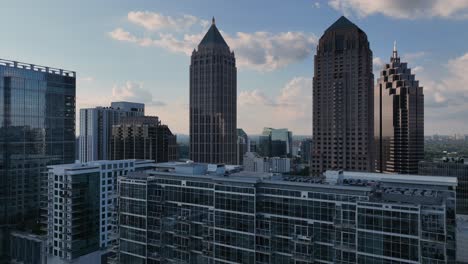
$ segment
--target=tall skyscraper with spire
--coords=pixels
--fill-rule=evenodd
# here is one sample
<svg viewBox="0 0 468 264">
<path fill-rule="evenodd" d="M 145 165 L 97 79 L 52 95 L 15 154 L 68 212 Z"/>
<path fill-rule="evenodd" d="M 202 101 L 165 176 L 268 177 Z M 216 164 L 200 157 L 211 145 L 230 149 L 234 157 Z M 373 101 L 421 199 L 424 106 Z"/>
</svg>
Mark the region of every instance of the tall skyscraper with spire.
<svg viewBox="0 0 468 264">
<path fill-rule="evenodd" d="M 196 162 L 215 163 L 235 164 L 236 160 L 237 124 L 237 72 L 235 56 L 223 38 L 216 26 L 214 18 L 211 26 L 206 34 L 198 46 L 198 50 L 194 50 L 191 57 L 190 74 L 190 159 Z"/>
<path fill-rule="evenodd" d="M 314 144 L 311 163 L 311 174 L 318 175 L 328 169 L 341 169 L 353 171 L 372 171 L 374 163 L 373 155 L 374 121 L 372 54 L 366 34 L 358 27 L 343 16 L 328 28 L 320 39 L 314 61 L 313 98 L 313 134 Z"/>
<path fill-rule="evenodd" d="M 418 174 L 418 162 L 424 158 L 424 102 L 423 87 L 419 87 L 419 81 L 416 80 L 406 62 L 401 62 L 396 47 L 396 43 L 394 43 L 393 53 L 389 63 L 384 65 L 384 68 L 380 72 L 376 87 L 375 117 L 376 155 L 376 170 L 380 172 L 407 174 Z"/>
</svg>

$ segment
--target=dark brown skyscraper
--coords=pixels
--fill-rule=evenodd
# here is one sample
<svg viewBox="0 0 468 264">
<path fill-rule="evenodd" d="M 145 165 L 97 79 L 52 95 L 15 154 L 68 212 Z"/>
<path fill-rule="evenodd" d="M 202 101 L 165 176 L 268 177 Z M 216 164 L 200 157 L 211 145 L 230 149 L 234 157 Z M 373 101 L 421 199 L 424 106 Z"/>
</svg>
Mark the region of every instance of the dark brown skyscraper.
<svg viewBox="0 0 468 264">
<path fill-rule="evenodd" d="M 321 38 L 317 47 L 317 53 L 314 59 L 315 66 L 313 84 L 313 133 L 314 145 L 312 153 L 311 168 L 312 174 L 317 175 L 328 169 L 343 169 L 353 171 L 372 171 L 374 163 L 372 147 L 374 135 L 374 121 L 372 55 L 366 35 L 361 29 L 344 17 L 340 17 L 336 22 L 327 29 Z"/>
<path fill-rule="evenodd" d="M 415 75 L 411 73 L 411 69 L 407 67 L 407 63 L 400 61 L 395 45 L 392 57 L 390 59 L 390 63 L 385 65 L 381 71 L 376 88 L 375 119 L 376 153 L 376 171 L 385 172 L 407 174 L 418 174 L 418 162 L 424 159 L 424 101 L 423 88 L 419 86 L 419 82 L 415 79 Z"/>
<path fill-rule="evenodd" d="M 190 158 L 197 162 L 215 163 L 236 164 L 236 146 L 237 138 L 236 125 L 237 109 L 236 105 L 237 99 L 237 81 L 236 77 L 237 73 L 235 57 L 218 30 L 213 19 L 212 25 L 198 46 L 198 50 L 194 50 L 191 57 L 190 76 Z"/>
</svg>

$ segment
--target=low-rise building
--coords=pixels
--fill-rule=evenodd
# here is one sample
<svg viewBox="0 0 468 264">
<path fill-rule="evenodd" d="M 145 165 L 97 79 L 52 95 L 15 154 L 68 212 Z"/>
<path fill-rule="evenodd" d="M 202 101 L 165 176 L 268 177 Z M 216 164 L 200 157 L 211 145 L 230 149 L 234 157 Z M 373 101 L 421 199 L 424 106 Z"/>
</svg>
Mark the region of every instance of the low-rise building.
<svg viewBox="0 0 468 264">
<path fill-rule="evenodd" d="M 47 237 L 24 232 L 15 231 L 10 234 L 10 258 L 11 263 L 16 264 L 47 264 Z"/>
<path fill-rule="evenodd" d="M 247 152 L 244 156 L 243 166 L 245 171 L 256 172 L 260 172 L 283 173 L 289 173 L 291 170 L 291 158 L 269 157 L 260 157 L 257 153 L 251 152 Z"/>
</svg>

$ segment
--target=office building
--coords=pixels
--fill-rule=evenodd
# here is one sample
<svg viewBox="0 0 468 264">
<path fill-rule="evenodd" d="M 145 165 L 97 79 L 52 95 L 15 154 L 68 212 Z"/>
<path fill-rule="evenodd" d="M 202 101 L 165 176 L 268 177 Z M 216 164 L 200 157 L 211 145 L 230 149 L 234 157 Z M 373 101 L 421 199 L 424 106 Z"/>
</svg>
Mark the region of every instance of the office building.
<svg viewBox="0 0 468 264">
<path fill-rule="evenodd" d="M 113 161 L 95 161 L 87 163 L 79 163 L 48 166 L 48 197 L 49 201 L 48 212 L 47 236 L 49 248 L 48 253 L 48 263 L 101 263 L 101 258 L 109 252 L 109 247 L 115 242 L 117 230 L 116 222 L 117 218 L 116 212 L 117 200 L 117 177 L 126 175 L 130 172 L 135 171 L 149 169 L 154 165 L 153 161 L 135 160 L 117 160 Z"/>
<path fill-rule="evenodd" d="M 372 52 L 370 48 L 366 33 L 346 18 L 341 17 L 327 29 L 319 41 L 314 59 L 313 98 L 313 136 L 314 144 L 312 156 L 311 173 L 317 176 L 326 170 L 335 169 L 354 171 L 374 171 L 373 149 L 374 137 L 374 97 L 372 63 Z"/>
<path fill-rule="evenodd" d="M 128 102 L 112 102 L 110 107 L 100 107 L 80 109 L 79 161 L 85 162 L 110 159 L 109 155 L 110 149 L 112 130 L 112 126 L 118 124 L 121 118 L 127 117 L 144 116 L 144 104 Z"/>
<path fill-rule="evenodd" d="M 244 155 L 243 160 L 243 166 L 245 171 L 253 172 L 276 173 L 291 173 L 291 158 L 273 157 L 263 157 L 254 152 L 249 152 Z"/>
<path fill-rule="evenodd" d="M 177 137 L 173 135 L 168 126 L 160 123 L 159 117 L 147 116 L 141 117 L 130 117 L 122 118 L 118 125 L 113 125 L 112 132 L 111 146 L 109 158 L 113 160 L 132 159 L 139 159 L 152 160 L 156 162 L 163 162 L 172 161 L 177 159 Z"/>
<path fill-rule="evenodd" d="M 190 163 L 157 164 L 153 171 L 131 174 L 119 179 L 120 204 L 133 203 L 133 207 L 120 211 L 120 263 L 265 263 L 455 263 L 455 198 L 456 178 L 444 177 L 415 177 L 358 172 L 326 172 L 325 180 L 315 177 L 285 176 L 275 176 L 268 173 L 256 173 L 240 171 L 236 167 Z"/>
<path fill-rule="evenodd" d="M 424 159 L 424 102 L 423 87 L 419 87 L 419 82 L 415 79 L 415 75 L 411 71 L 406 62 L 401 62 L 396 47 L 395 43 L 390 63 L 385 64 L 380 73 L 375 90 L 376 94 L 375 109 L 375 137 L 376 155 L 375 153 L 376 164 L 375 168 L 377 172 L 408 174 L 418 174 L 418 162 Z"/>
<path fill-rule="evenodd" d="M 41 173 L 45 171 L 47 165 L 73 162 L 75 157 L 75 72 L 50 67 L 0 59 L 0 262 L 8 258 L 9 246 L 9 231 L 19 225 L 35 230 L 40 217 L 41 195 Z"/>
<path fill-rule="evenodd" d="M 250 147 L 250 141 L 248 136 L 243 129 L 239 128 L 237 130 L 237 154 L 236 165 L 242 165 L 244 155 L 249 151 Z"/>
<path fill-rule="evenodd" d="M 216 27 L 215 22 L 213 17 L 212 25 L 198 46 L 198 50 L 194 50 L 191 57 L 190 76 L 190 159 L 197 162 L 236 164 L 237 154 L 236 148 L 237 136 L 237 72 L 235 56 Z"/>
<path fill-rule="evenodd" d="M 456 157 L 444 157 L 444 158 L 432 161 L 423 161 L 419 162 L 419 175 L 440 176 L 446 176 L 455 177 L 458 179 L 457 194 L 457 214 L 468 215 L 468 162 L 464 158 Z"/>
<path fill-rule="evenodd" d="M 292 133 L 285 128 L 280 129 L 268 128 L 264 128 L 262 134 L 259 138 L 259 142 L 258 146 L 259 150 L 259 154 L 264 157 L 292 157 L 293 148 Z"/>
</svg>

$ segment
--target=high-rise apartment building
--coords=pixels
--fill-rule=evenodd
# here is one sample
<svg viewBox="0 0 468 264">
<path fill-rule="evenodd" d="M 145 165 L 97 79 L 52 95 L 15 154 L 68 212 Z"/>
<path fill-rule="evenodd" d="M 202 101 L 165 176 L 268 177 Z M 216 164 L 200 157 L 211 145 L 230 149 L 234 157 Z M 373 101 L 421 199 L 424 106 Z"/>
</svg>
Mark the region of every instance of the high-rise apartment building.
<svg viewBox="0 0 468 264">
<path fill-rule="evenodd" d="M 79 147 L 79 161 L 84 162 L 99 160 L 105 160 L 110 159 L 109 155 L 112 131 L 112 126 L 119 123 L 120 119 L 124 117 L 144 116 L 144 104 L 128 102 L 112 102 L 110 107 L 100 107 L 80 109 L 80 124 Z"/>
<path fill-rule="evenodd" d="M 430 177 L 358 172 L 327 172 L 324 180 L 313 177 L 287 176 L 273 176 L 269 173 L 256 173 L 234 170 L 230 170 L 229 166 L 189 163 L 177 164 L 157 164 L 154 170 L 132 174 L 119 179 L 120 201 L 120 263 L 247 263 L 299 263 L 303 264 L 320 263 L 455 263 L 455 197 L 456 179 L 448 177 Z M 122 204 L 130 203 L 134 206 L 124 209 Z"/>
<path fill-rule="evenodd" d="M 47 231 L 48 251 L 47 263 L 59 264 L 80 263 L 101 263 L 102 256 L 108 254 L 117 237 L 117 225 L 117 178 L 128 174 L 129 172 L 148 169 L 154 166 L 153 161 L 138 160 L 118 160 L 114 161 L 95 161 L 87 163 L 79 163 L 48 166 L 48 197 L 49 201 L 48 208 Z"/>
<path fill-rule="evenodd" d="M 372 52 L 370 48 L 366 33 L 346 18 L 341 17 L 325 31 L 319 42 L 314 60 L 313 97 L 313 135 L 314 145 L 312 153 L 311 173 L 317 175 L 328 169 L 341 169 L 353 171 L 373 171 L 374 163 L 372 146 L 374 141 L 374 97 L 372 65 Z"/>
<path fill-rule="evenodd" d="M 109 158 L 113 160 L 130 159 L 139 159 L 152 160 L 156 162 L 163 162 L 172 161 L 177 159 L 177 146 L 176 137 L 166 125 L 162 125 L 158 117 L 148 116 L 142 116 L 140 117 L 128 117 L 122 118 L 118 124 L 112 126 L 112 137 Z"/>
<path fill-rule="evenodd" d="M 191 57 L 190 74 L 190 159 L 199 162 L 215 163 L 236 164 L 237 154 L 236 148 L 237 136 L 236 130 L 237 128 L 237 72 L 235 56 L 216 27 L 215 22 L 213 17 L 212 25 L 198 46 L 198 50 L 194 50 Z"/>
<path fill-rule="evenodd" d="M 39 211 L 41 199 L 41 175 L 46 169 L 47 165 L 73 162 L 75 158 L 75 72 L 44 66 L 6 60 L 1 59 L 0 64 L 0 242 L 0 263 L 8 251 L 9 229 L 19 225 L 26 226 L 36 225 L 39 219 Z"/>
<path fill-rule="evenodd" d="M 401 62 L 395 44 L 392 56 L 389 63 L 385 64 L 380 73 L 375 90 L 376 94 L 375 109 L 375 156 L 376 162 L 375 169 L 380 172 L 409 174 L 418 174 L 418 162 L 424 159 L 424 102 L 423 87 L 419 87 L 419 82 L 415 79 L 415 75 L 411 71 L 406 62 Z"/>
</svg>

